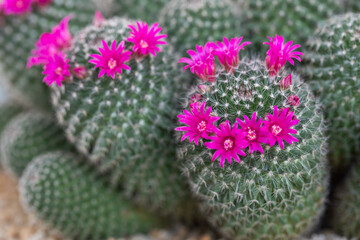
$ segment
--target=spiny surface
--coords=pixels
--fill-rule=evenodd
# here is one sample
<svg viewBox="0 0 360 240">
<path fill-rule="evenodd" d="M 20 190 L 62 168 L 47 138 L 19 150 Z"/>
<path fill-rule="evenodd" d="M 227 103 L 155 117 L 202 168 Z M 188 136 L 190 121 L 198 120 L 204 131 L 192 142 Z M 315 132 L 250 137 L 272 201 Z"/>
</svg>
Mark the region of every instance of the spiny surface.
<svg viewBox="0 0 360 240">
<path fill-rule="evenodd" d="M 358 59 L 360 55 L 360 14 L 347 14 L 334 17 L 321 24 L 313 37 L 309 39 L 308 44 L 309 51 L 304 54 L 307 62 L 307 66 L 304 70 L 304 74 L 315 93 L 320 99 L 325 111 L 325 116 L 328 123 L 329 148 L 330 150 L 329 160 L 334 172 L 339 171 L 349 165 L 352 159 L 359 158 L 360 150 L 360 67 Z"/>
<path fill-rule="evenodd" d="M 124 19 L 113 19 L 107 21 L 101 29 L 94 27 L 88 27 L 78 35 L 74 47 L 70 53 L 70 65 L 79 64 L 85 66 L 88 70 L 88 77 L 82 80 L 76 79 L 71 83 L 65 83 L 62 88 L 54 87 L 52 93 L 53 104 L 56 110 L 59 122 L 64 126 L 68 139 L 96 165 L 99 171 L 107 173 L 112 183 L 123 187 L 125 195 L 129 197 L 139 204 L 148 208 L 159 210 L 163 213 L 174 213 L 177 209 L 179 214 L 183 214 L 185 210 L 177 207 L 184 201 L 187 193 L 187 188 L 180 176 L 178 164 L 175 160 L 175 149 L 173 137 L 173 119 L 176 115 L 179 92 L 186 84 L 171 55 L 166 48 L 154 58 L 150 54 L 141 60 L 131 60 L 125 64 L 131 66 L 131 71 L 124 71 L 114 79 L 107 77 L 98 78 L 98 70 L 92 70 L 93 65 L 87 62 L 91 54 L 97 53 L 102 39 L 109 43 L 115 40 L 126 39 L 129 35 L 128 23 L 134 23 Z M 131 49 L 131 43 L 126 42 L 126 48 Z"/>
<path fill-rule="evenodd" d="M 70 28 L 73 33 L 85 26 L 91 23 L 96 9 L 94 2 L 86 0 L 53 0 L 48 6 L 41 10 L 35 9 L 29 14 L 22 16 L 10 16 L 2 17 L 0 28 L 0 59 L 0 63 L 6 74 L 7 75 L 0 79 L 4 81 L 5 87 L 11 88 L 17 91 L 17 94 L 25 99 L 25 103 L 33 106 L 46 108 L 50 107 L 49 101 L 49 92 L 47 87 L 41 80 L 41 75 L 42 69 L 36 67 L 29 69 L 26 68 L 26 62 L 31 53 L 35 43 L 43 32 L 49 32 L 53 26 L 57 25 L 65 16 L 72 14 L 73 18 L 70 22 Z M 92 0 L 96 2 L 100 0 Z"/>
<path fill-rule="evenodd" d="M 291 109 L 300 121 L 296 126 L 298 142 L 291 145 L 286 144 L 284 151 L 278 146 L 264 148 L 264 154 L 256 153 L 251 154 L 246 150 L 247 156 L 241 158 L 242 163 L 225 163 L 224 169 L 220 167 L 218 160 L 211 162 L 212 152 L 201 143 L 198 147 L 187 141 L 178 148 L 179 159 L 184 162 L 183 170 L 191 185 L 193 193 L 203 200 L 199 204 L 212 223 L 222 234 L 230 239 L 297 239 L 302 234 L 315 227 L 322 211 L 326 193 L 327 181 L 325 165 L 326 146 L 323 131 L 323 119 L 320 107 L 315 101 L 308 86 L 302 82 L 298 76 L 293 75 L 293 83 L 291 88 L 286 90 L 279 90 L 278 82 L 288 74 L 283 73 L 271 79 L 264 63 L 257 61 L 242 62 L 233 75 L 221 74 L 217 77 L 216 82 L 210 86 L 210 91 L 203 96 L 208 106 L 212 106 L 213 115 L 221 118 L 219 122 L 228 120 L 233 124 L 237 118 L 243 119 L 244 115 L 249 116 L 255 111 L 258 117 L 265 117 L 267 113 L 272 113 L 274 104 L 281 108 L 286 106 L 287 95 L 297 95 L 302 103 L 297 107 Z"/>
<path fill-rule="evenodd" d="M 22 201 L 26 209 L 54 227 L 59 230 L 66 236 L 76 239 L 83 240 L 92 240 L 105 239 L 111 237 L 125 237 L 130 234 L 147 232 L 154 228 L 161 226 L 159 219 L 142 212 L 132 206 L 130 202 L 124 200 L 120 193 L 107 188 L 104 184 L 102 180 L 98 178 L 96 173 L 88 165 L 81 162 L 78 156 L 69 153 L 59 152 L 53 152 L 39 156 L 29 165 L 20 181 L 20 192 Z"/>
<path fill-rule="evenodd" d="M 15 117 L 11 121 L 4 130 L 1 137 L 1 153 L 2 155 L 1 160 L 5 169 L 16 176 L 20 177 L 28 164 L 32 161 L 34 157 L 49 151 L 70 149 L 70 144 L 68 144 L 63 130 L 57 125 L 55 119 L 51 116 L 47 114 L 34 111 L 29 111 L 31 112 L 22 113 Z"/>
<path fill-rule="evenodd" d="M 277 34 L 284 36 L 285 39 L 292 39 L 296 43 L 300 44 L 305 43 L 308 37 L 312 35 L 318 22 L 332 16 L 337 12 L 341 10 L 337 0 L 254 0 L 248 1 L 244 0 L 234 0 L 242 11 L 243 19 L 242 26 L 248 39 L 253 42 L 257 50 L 265 49 L 262 45 L 262 43 L 267 36 L 273 36 Z"/>
<path fill-rule="evenodd" d="M 334 199 L 335 203 L 333 205 L 332 227 L 340 234 L 349 238 L 360 238 L 360 211 L 359 207 L 360 197 L 360 163 L 356 163 L 350 171 L 343 184 L 337 187 Z"/>
<path fill-rule="evenodd" d="M 164 8 L 161 12 L 159 17 L 159 21 L 168 35 L 171 44 L 175 51 L 185 54 L 185 50 L 194 48 L 196 44 L 202 45 L 209 41 L 221 41 L 225 37 L 231 38 L 241 36 L 240 20 L 238 14 L 235 4 L 229 0 L 192 0 L 188 1 L 178 0 L 171 0 Z"/>
</svg>

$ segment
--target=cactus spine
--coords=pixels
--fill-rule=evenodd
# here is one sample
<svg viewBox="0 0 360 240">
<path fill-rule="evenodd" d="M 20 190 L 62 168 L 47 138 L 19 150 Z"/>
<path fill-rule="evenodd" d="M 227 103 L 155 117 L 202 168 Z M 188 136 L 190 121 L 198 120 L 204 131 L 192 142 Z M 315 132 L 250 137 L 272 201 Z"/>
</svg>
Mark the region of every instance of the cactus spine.
<svg viewBox="0 0 360 240">
<path fill-rule="evenodd" d="M 360 55 L 360 14 L 347 14 L 334 17 L 320 24 L 315 34 L 308 42 L 308 47 L 309 51 L 304 54 L 308 63 L 304 73 L 316 95 L 320 98 L 325 110 L 325 116 L 328 123 L 329 147 L 330 151 L 329 158 L 333 172 L 342 171 L 347 167 L 354 158 L 358 158 L 360 151 L 360 106 L 359 102 L 360 96 L 360 65 L 358 59 Z"/>
<path fill-rule="evenodd" d="M 3 132 L 1 139 L 1 148 L 2 158 L 1 156 L 2 163 L 5 169 L 16 176 L 20 177 L 28 164 L 32 161 L 34 157 L 49 151 L 62 150 L 70 149 L 70 147 L 61 128 L 57 126 L 53 118 L 47 114 L 33 111 L 20 114 L 12 119 Z"/>
<path fill-rule="evenodd" d="M 211 222 L 222 234 L 230 239 L 295 239 L 308 231 L 316 225 L 324 207 L 327 184 L 325 162 L 326 148 L 322 113 L 319 105 L 315 100 L 308 86 L 301 81 L 299 76 L 293 75 L 293 84 L 288 90 L 279 90 L 279 82 L 286 76 L 285 72 L 271 78 L 264 64 L 256 59 L 248 62 L 243 61 L 238 68 L 234 69 L 234 74 L 222 73 L 217 75 L 215 83 L 208 84 L 209 90 L 203 94 L 198 88 L 191 92 L 190 96 L 197 93 L 202 95 L 207 106 L 211 106 L 213 115 L 222 118 L 218 122 L 228 120 L 232 125 L 239 118 L 243 119 L 244 115 L 251 116 L 255 111 L 258 117 L 265 117 L 267 113 L 271 113 L 275 104 L 278 108 L 287 107 L 287 95 L 297 95 L 301 100 L 301 105 L 290 108 L 300 121 L 296 126 L 298 143 L 287 145 L 283 151 L 278 147 L 264 147 L 264 154 L 254 153 L 241 158 L 241 163 L 234 162 L 231 164 L 225 163 L 224 169 L 220 167 L 218 161 L 212 162 L 212 151 L 206 148 L 201 139 L 198 146 L 187 141 L 178 148 L 179 159 L 184 163 L 183 172 L 188 178 L 193 193 L 202 200 L 199 204 Z"/>
<path fill-rule="evenodd" d="M 107 188 L 103 182 L 89 166 L 80 161 L 79 156 L 64 152 L 53 152 L 39 156 L 29 165 L 21 179 L 19 187 L 22 201 L 26 209 L 40 218 L 51 224 L 54 228 L 58 229 L 66 236 L 82 240 L 92 240 L 105 239 L 111 237 L 125 237 L 130 234 L 147 232 L 154 228 L 162 226 L 160 220 L 136 209 L 117 192 Z"/>
</svg>

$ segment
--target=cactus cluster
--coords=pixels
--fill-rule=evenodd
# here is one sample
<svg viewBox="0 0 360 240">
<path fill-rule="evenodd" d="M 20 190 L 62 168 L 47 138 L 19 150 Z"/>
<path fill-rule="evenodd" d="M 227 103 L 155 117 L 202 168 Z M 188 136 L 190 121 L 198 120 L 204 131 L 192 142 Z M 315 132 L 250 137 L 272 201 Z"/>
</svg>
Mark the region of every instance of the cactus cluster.
<svg viewBox="0 0 360 240">
<path fill-rule="evenodd" d="M 49 91 L 44 84 L 39 81 L 41 74 L 41 68 L 35 68 L 27 69 L 26 64 L 36 41 L 43 32 L 48 32 L 66 16 L 72 15 L 71 31 L 76 32 L 92 22 L 96 8 L 94 3 L 87 0 L 53 0 L 48 5 L 41 8 L 35 8 L 30 12 L 23 15 L 15 15 L 1 16 L 0 31 L 0 64 L 5 74 L 0 80 L 4 82 L 4 86 L 10 89 L 15 93 L 18 99 L 23 99 L 23 102 L 29 105 L 39 107 L 46 108 L 50 107 L 48 99 Z"/>
<path fill-rule="evenodd" d="M 242 24 L 242 28 L 251 41 L 255 44 L 257 50 L 261 49 L 263 39 L 267 36 L 272 36 L 276 34 L 282 34 L 285 38 L 294 40 L 294 42 L 305 43 L 308 37 L 312 35 L 318 22 L 332 16 L 340 11 L 340 3 L 336 0 L 269 0 L 233 0 L 238 3 L 238 8 L 243 10 L 242 13 L 243 19 Z"/>
<path fill-rule="evenodd" d="M 342 184 L 338 186 L 335 193 L 334 202 L 332 221 L 332 227 L 340 234 L 349 238 L 360 238 L 360 211 L 359 207 L 360 197 L 360 164 L 356 162 L 350 172 Z"/>
<path fill-rule="evenodd" d="M 82 161 L 79 156 L 70 153 L 62 152 L 51 152 L 38 157 L 29 165 L 21 179 L 20 184 L 20 190 L 21 198 L 25 208 L 50 224 L 55 228 L 60 230 L 66 236 L 81 240 L 94 240 L 105 239 L 111 237 L 122 237 L 131 234 L 146 232 L 152 229 L 164 226 L 162 220 L 141 211 L 133 207 L 130 201 L 125 200 L 121 194 L 106 187 L 106 185 L 89 166 Z"/>
<path fill-rule="evenodd" d="M 160 13 L 159 20 L 164 29 L 169 36 L 169 41 L 176 52 L 184 54 L 185 50 L 190 49 L 195 47 L 195 44 L 203 44 L 208 41 L 221 41 L 225 37 L 229 38 L 238 36 L 241 30 L 240 25 L 241 21 L 240 20 L 239 11 L 231 0 L 189 0 L 185 1 L 181 0 L 171 0 L 163 9 Z"/>
<path fill-rule="evenodd" d="M 307 62 L 307 66 L 303 70 L 306 79 L 309 83 L 316 96 L 318 96 L 324 108 L 328 126 L 329 146 L 330 151 L 329 156 L 330 164 L 334 171 L 340 171 L 345 169 L 353 159 L 359 156 L 360 152 L 360 106 L 359 102 L 360 96 L 360 65 L 358 59 L 360 55 L 360 14 L 349 14 L 333 17 L 327 21 L 321 23 L 315 33 L 308 41 L 308 50 L 305 54 Z"/>
<path fill-rule="evenodd" d="M 122 17 L 105 21 L 102 28 L 91 26 L 82 31 L 78 35 L 73 48 L 68 54 L 70 58 L 69 66 L 80 65 L 87 67 L 87 77 L 65 83 L 60 89 L 56 86 L 52 88 L 52 100 L 59 122 L 64 127 L 68 139 L 75 144 L 78 150 L 87 156 L 90 162 L 94 163 L 100 172 L 107 173 L 114 186 L 121 185 L 124 189 L 124 194 L 131 198 L 140 205 L 157 210 L 161 209 L 165 213 L 179 211 L 179 214 L 185 210 L 179 208 L 182 202 L 186 201 L 186 187 L 178 171 L 178 166 L 175 160 L 175 148 L 172 127 L 180 91 L 187 85 L 176 65 L 172 54 L 167 50 L 157 53 L 156 57 L 148 55 L 141 58 L 131 59 L 127 64 L 132 68 L 113 78 L 107 77 L 98 78 L 99 72 L 92 69 L 94 65 L 88 62 L 91 54 L 97 53 L 102 40 L 109 43 L 126 39 L 129 35 L 130 30 L 127 25 L 135 23 Z M 125 48 L 129 50 L 132 43 L 126 42 Z"/>
<path fill-rule="evenodd" d="M 257 60 L 242 62 L 233 74 L 221 73 L 217 76 L 214 84 L 209 85 L 209 90 L 202 96 L 207 106 L 211 106 L 213 115 L 234 123 L 237 118 L 250 117 L 255 111 L 259 117 L 273 111 L 272 106 L 287 107 L 287 95 L 297 95 L 301 100 L 301 104 L 297 107 L 293 108 L 294 114 L 300 121 L 296 128 L 298 132 L 296 136 L 300 142 L 287 146 L 282 150 L 278 147 L 266 147 L 263 154 L 252 154 L 241 158 L 241 164 L 235 162 L 222 168 L 211 161 L 212 151 L 208 149 L 201 143 L 197 146 L 193 143 L 184 143 L 178 150 L 179 157 L 184 162 L 183 171 L 190 183 L 193 193 L 203 200 L 199 205 L 210 217 L 210 221 L 227 236 L 231 239 L 289 239 L 294 238 L 314 227 L 322 211 L 325 199 L 327 182 L 325 162 L 326 147 L 322 114 L 320 107 L 316 102 L 307 85 L 302 82 L 298 76 L 293 76 L 293 83 L 291 89 L 285 90 L 279 90 L 278 82 L 287 75 L 282 74 L 271 79 L 264 64 Z M 190 94 L 200 93 L 197 89 Z"/>
<path fill-rule="evenodd" d="M 57 126 L 55 121 L 51 115 L 35 111 L 31 111 L 19 114 L 7 125 L 2 134 L 0 142 L 1 150 L 1 160 L 4 167 L 10 172 L 16 176 L 20 177 L 27 166 L 35 157 L 49 151 L 62 150 L 68 150 L 70 147 L 61 128 Z"/>
</svg>

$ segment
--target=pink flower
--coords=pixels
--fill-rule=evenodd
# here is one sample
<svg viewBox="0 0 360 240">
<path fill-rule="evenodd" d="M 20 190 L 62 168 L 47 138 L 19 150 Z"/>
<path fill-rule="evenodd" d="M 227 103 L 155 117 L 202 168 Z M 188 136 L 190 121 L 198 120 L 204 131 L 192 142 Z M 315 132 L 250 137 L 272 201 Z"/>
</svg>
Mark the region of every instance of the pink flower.
<svg viewBox="0 0 360 240">
<path fill-rule="evenodd" d="M 79 66 L 81 67 L 77 67 L 73 69 L 73 73 L 75 76 L 76 77 L 80 79 L 84 79 L 87 75 L 87 69 L 83 66 Z"/>
<path fill-rule="evenodd" d="M 267 138 L 271 147 L 277 142 L 280 145 L 281 149 L 284 149 L 284 145 L 283 140 L 290 144 L 294 142 L 298 142 L 298 139 L 289 134 L 297 134 L 297 130 L 290 128 L 295 125 L 300 121 L 293 114 L 293 112 L 288 109 L 283 109 L 282 108 L 280 112 L 275 104 L 274 108 L 273 115 L 267 113 L 267 121 L 264 121 L 264 125 L 262 128 L 263 131 L 267 132 Z"/>
<path fill-rule="evenodd" d="M 156 52 L 160 52 L 162 50 L 156 45 L 164 45 L 168 44 L 164 41 L 160 41 L 160 39 L 165 38 L 168 36 L 164 34 L 160 35 L 157 34 L 162 30 L 160 29 L 162 28 L 158 27 L 158 23 L 153 24 L 150 29 L 149 31 L 148 26 L 148 24 L 143 22 L 137 22 L 137 30 L 135 26 L 131 25 L 129 25 L 131 32 L 130 31 L 131 36 L 126 39 L 128 41 L 133 43 L 134 44 L 133 48 L 133 52 L 140 56 L 145 56 L 149 54 L 149 53 L 153 55 L 154 56 L 156 56 Z"/>
<path fill-rule="evenodd" d="M 48 64 L 45 65 L 44 70 L 42 74 L 46 75 L 43 80 L 48 86 L 51 86 L 54 81 L 60 88 L 62 84 L 62 81 L 67 81 L 70 77 L 70 67 L 68 63 L 70 59 L 66 59 L 65 55 L 60 53 L 61 54 L 55 54 L 54 57 L 50 58 Z"/>
<path fill-rule="evenodd" d="M 190 112 L 183 109 L 184 115 L 178 115 L 179 122 L 187 124 L 187 126 L 178 127 L 174 130 L 179 131 L 184 131 L 186 132 L 183 136 L 181 140 L 182 141 L 189 137 L 190 144 L 193 140 L 197 146 L 198 144 L 199 138 L 209 138 L 209 134 L 213 133 L 217 128 L 212 124 L 221 118 L 217 117 L 210 116 L 212 107 L 208 107 L 205 111 L 206 101 L 199 106 L 195 103 L 191 105 Z"/>
<path fill-rule="evenodd" d="M 228 120 L 224 124 L 220 124 L 220 129 L 216 128 L 215 135 L 208 138 L 213 141 L 204 143 L 205 146 L 210 149 L 216 149 L 211 161 L 215 161 L 220 155 L 220 166 L 223 167 L 226 158 L 231 165 L 231 157 L 237 162 L 242 162 L 239 156 L 247 156 L 241 149 L 245 149 L 246 143 L 243 139 L 243 135 L 240 129 L 237 128 L 237 122 L 234 125 L 232 129 Z"/>
<path fill-rule="evenodd" d="M 6 15 L 21 15 L 25 13 L 27 13 L 31 11 L 31 6 L 32 0 L 3 0 L 3 2 L 1 4 L 1 8 L 3 11 L 5 16 Z"/>
<path fill-rule="evenodd" d="M 98 76 L 100 78 L 106 73 L 108 77 L 111 76 L 114 80 L 116 73 L 122 74 L 122 69 L 131 70 L 130 66 L 123 64 L 130 59 L 131 52 L 126 50 L 124 52 L 125 46 L 125 42 L 121 41 L 119 45 L 116 44 L 116 40 L 114 40 L 112 44 L 110 49 L 107 43 L 103 39 L 103 48 L 99 48 L 101 55 L 95 54 L 90 55 L 93 59 L 89 60 L 89 62 L 95 64 L 95 69 L 100 68 L 101 69 Z"/>
<path fill-rule="evenodd" d="M 40 6 L 40 7 L 44 7 L 49 5 L 53 0 L 34 0 L 32 1 Z"/>
<path fill-rule="evenodd" d="M 56 26 L 52 30 L 52 32 L 48 33 L 46 32 L 41 35 L 39 39 L 35 45 L 35 49 L 30 53 L 32 54 L 29 58 L 27 64 L 27 68 L 30 68 L 35 65 L 46 65 L 54 55 L 59 53 L 69 48 L 72 44 L 72 36 L 68 28 L 68 23 L 72 16 L 67 16 Z"/>
<path fill-rule="evenodd" d="M 204 47 L 196 44 L 196 48 L 197 52 L 193 50 L 189 50 L 186 52 L 190 55 L 191 59 L 187 58 L 184 57 L 179 60 L 178 63 L 184 63 L 188 64 L 183 69 L 183 71 L 190 67 L 190 71 L 195 74 L 203 81 L 205 81 L 214 82 L 216 78 L 215 76 L 216 72 L 215 63 L 215 59 L 213 53 L 213 47 L 214 47 L 213 43 L 207 43 Z"/>
<path fill-rule="evenodd" d="M 202 102 L 203 100 L 203 96 L 201 94 L 197 93 L 195 93 L 190 99 L 190 104 L 194 104 L 196 102 Z"/>
<path fill-rule="evenodd" d="M 244 141 L 246 142 L 245 147 L 249 147 L 249 150 L 250 154 L 257 151 L 263 153 L 263 149 L 260 143 L 267 143 L 267 141 L 266 137 L 267 133 L 263 131 L 262 126 L 263 121 L 261 117 L 257 122 L 257 115 L 255 111 L 252 116 L 251 121 L 245 114 L 244 119 L 246 121 L 242 121 L 238 118 L 237 121 L 240 125 L 241 126 L 241 130 L 244 136 Z"/>
<path fill-rule="evenodd" d="M 225 68 L 227 72 L 231 72 L 238 66 L 239 62 L 239 51 L 245 48 L 243 47 L 247 45 L 252 43 L 250 42 L 245 42 L 241 44 L 243 37 L 237 38 L 238 37 L 232 38 L 229 43 L 229 40 L 225 37 L 224 37 L 222 42 L 217 41 L 217 45 L 214 51 L 214 55 L 218 57 L 220 64 Z"/>
<path fill-rule="evenodd" d="M 275 35 L 277 36 L 275 37 L 267 37 L 269 38 L 269 42 L 265 42 L 262 44 L 266 44 L 270 46 L 270 49 L 267 51 L 266 64 L 269 71 L 270 76 L 273 76 L 277 74 L 283 67 L 288 60 L 292 66 L 294 63 L 293 58 L 301 62 L 301 58 L 297 55 L 303 55 L 303 53 L 299 52 L 293 52 L 293 51 L 301 46 L 301 45 L 298 44 L 291 46 L 293 42 L 294 41 L 290 41 L 286 43 L 285 44 L 282 36 Z"/>
<path fill-rule="evenodd" d="M 292 83 L 292 76 L 290 73 L 288 76 L 281 80 L 280 81 L 280 88 L 285 90 L 286 89 L 290 88 L 290 87 Z"/>
<path fill-rule="evenodd" d="M 93 21 L 93 25 L 97 27 L 102 27 L 103 24 L 106 20 L 103 16 L 100 11 L 96 11 L 94 17 Z"/>
<path fill-rule="evenodd" d="M 286 105 L 294 106 L 295 106 L 295 107 L 300 105 L 300 100 L 298 96 L 296 95 L 290 95 L 288 98 L 286 103 L 288 104 Z"/>
<path fill-rule="evenodd" d="M 72 17 L 70 14 L 69 16 L 65 17 L 57 26 L 53 27 L 51 34 L 52 34 L 54 39 L 54 43 L 59 50 L 62 50 L 70 48 L 72 44 L 73 38 L 69 30 L 68 25 L 68 24 Z"/>
</svg>

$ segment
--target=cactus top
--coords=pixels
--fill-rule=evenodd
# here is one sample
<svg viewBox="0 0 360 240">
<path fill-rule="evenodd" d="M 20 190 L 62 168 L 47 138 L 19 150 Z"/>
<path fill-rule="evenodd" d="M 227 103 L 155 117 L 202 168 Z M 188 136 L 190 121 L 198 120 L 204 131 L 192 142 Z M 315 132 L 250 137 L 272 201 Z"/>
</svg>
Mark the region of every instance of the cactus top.
<svg viewBox="0 0 360 240">
<path fill-rule="evenodd" d="M 236 162 L 242 162 L 239 156 L 246 156 L 246 154 L 242 149 L 249 148 L 249 154 L 258 151 L 263 154 L 265 152 L 260 144 L 267 144 L 271 147 L 278 143 L 281 149 L 284 149 L 284 141 L 289 144 L 300 141 L 292 135 L 297 134 L 297 130 L 292 128 L 300 121 L 289 108 L 280 108 L 276 105 L 273 106 L 273 113 L 267 113 L 264 120 L 255 112 L 250 116 L 243 115 L 244 120 L 236 118 L 236 121 L 231 123 L 227 120 L 216 126 L 215 122 L 221 119 L 212 113 L 212 107 L 205 109 L 206 101 L 200 103 L 199 98 L 190 104 L 190 111 L 184 110 L 184 115 L 178 115 L 179 122 L 186 124 L 186 126 L 179 127 L 174 130 L 185 132 L 182 138 L 182 141 L 188 138 L 190 142 L 194 141 L 197 146 L 200 138 L 207 142 L 203 143 L 207 148 L 216 150 L 212 158 L 214 162 L 220 156 L 220 165 L 223 167 L 226 158 L 230 165 L 233 158 Z M 188 68 L 202 80 L 212 83 L 216 80 L 216 73 L 215 56 L 217 56 L 221 65 L 228 74 L 233 74 L 239 63 L 239 51 L 246 45 L 250 44 L 250 42 L 245 42 L 240 45 L 242 37 L 229 40 L 225 37 L 223 43 L 217 41 L 217 44 L 209 42 L 202 46 L 197 46 L 197 52 L 190 50 L 188 52 L 192 59 L 182 58 L 178 62 L 189 64 L 184 69 Z M 270 77 L 276 76 L 288 60 L 294 66 L 293 58 L 301 61 L 302 52 L 294 52 L 294 50 L 301 46 L 297 44 L 292 46 L 292 41 L 285 43 L 283 37 L 276 35 L 275 37 L 269 38 L 269 42 L 264 43 L 270 46 L 266 59 L 266 64 L 268 71 Z M 292 81 L 291 74 L 279 81 L 279 87 L 283 89 L 290 88 Z M 287 104 L 291 106 L 295 106 L 299 105 L 299 98 L 295 95 L 290 95 Z M 205 92 L 208 87 L 203 85 L 202 87 Z"/>
</svg>

